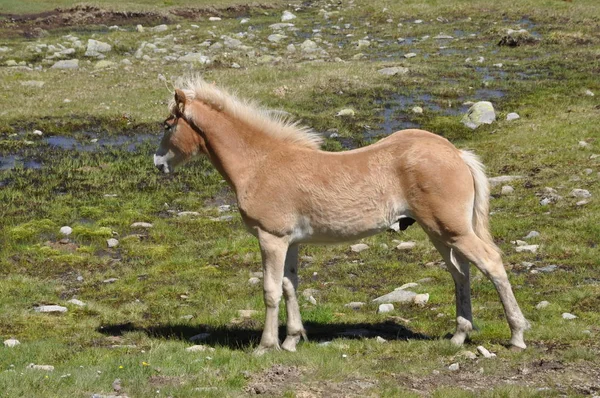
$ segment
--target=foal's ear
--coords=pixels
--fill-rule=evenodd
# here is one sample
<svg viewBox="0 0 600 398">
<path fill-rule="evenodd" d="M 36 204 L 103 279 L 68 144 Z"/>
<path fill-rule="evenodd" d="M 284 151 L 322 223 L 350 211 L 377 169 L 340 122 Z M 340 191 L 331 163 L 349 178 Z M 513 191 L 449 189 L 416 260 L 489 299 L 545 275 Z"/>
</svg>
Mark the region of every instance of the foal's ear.
<svg viewBox="0 0 600 398">
<path fill-rule="evenodd" d="M 174 98 L 178 109 L 181 114 L 183 114 L 185 110 L 185 106 L 187 101 L 187 98 L 185 94 L 182 90 L 176 88 Z"/>
</svg>

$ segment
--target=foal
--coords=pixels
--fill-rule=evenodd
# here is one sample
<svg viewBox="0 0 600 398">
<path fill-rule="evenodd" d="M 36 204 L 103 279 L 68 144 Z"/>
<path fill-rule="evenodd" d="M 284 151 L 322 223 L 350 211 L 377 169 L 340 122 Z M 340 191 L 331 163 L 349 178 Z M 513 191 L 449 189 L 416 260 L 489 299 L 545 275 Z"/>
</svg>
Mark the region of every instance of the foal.
<svg viewBox="0 0 600 398">
<path fill-rule="evenodd" d="M 200 79 L 194 79 L 176 91 L 170 106 L 171 116 L 166 120 L 167 130 L 154 157 L 155 166 L 166 174 L 179 164 L 198 154 L 205 154 L 235 191 L 241 216 L 249 231 L 258 238 L 263 261 L 266 320 L 258 352 L 279 347 L 278 334 L 278 309 L 282 294 L 285 299 L 287 315 L 287 336 L 281 347 L 294 352 L 298 341 L 305 336 L 296 295 L 298 280 L 298 245 L 306 243 L 332 243 L 358 239 L 384 231 L 400 219 L 418 222 L 442 256 L 455 282 L 457 326 L 451 342 L 461 345 L 472 328 L 469 268 L 471 262 L 491 280 L 498 292 L 511 330 L 511 346 L 525 348 L 523 334 L 529 325 L 518 306 L 502 263 L 500 252 L 493 241 L 488 228 L 489 186 L 482 165 L 474 154 L 456 148 L 444 138 L 425 131 L 413 129 L 397 132 L 371 146 L 340 153 L 319 151 L 321 138 L 309 129 L 288 121 L 250 103 L 241 100 Z"/>
</svg>

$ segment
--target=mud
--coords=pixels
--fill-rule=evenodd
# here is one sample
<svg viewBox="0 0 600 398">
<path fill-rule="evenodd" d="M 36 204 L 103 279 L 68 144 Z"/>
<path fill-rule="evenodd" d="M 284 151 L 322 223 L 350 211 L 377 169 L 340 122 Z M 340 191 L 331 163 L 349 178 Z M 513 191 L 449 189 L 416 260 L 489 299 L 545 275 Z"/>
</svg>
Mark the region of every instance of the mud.
<svg viewBox="0 0 600 398">
<path fill-rule="evenodd" d="M 42 13 L 21 15 L 9 14 L 0 14 L 0 31 L 7 36 L 22 36 L 30 38 L 44 36 L 49 31 L 64 28 L 82 28 L 91 26 L 130 25 L 140 24 L 145 25 L 154 25 L 174 22 L 180 19 L 198 20 L 211 16 L 220 16 L 235 17 L 247 15 L 254 9 L 269 9 L 274 7 L 270 5 L 253 3 L 248 5 L 240 5 L 221 8 L 210 7 L 198 8 L 178 8 L 161 11 L 118 11 L 106 9 L 90 5 L 80 5 L 70 8 L 58 8 L 54 10 Z"/>
</svg>

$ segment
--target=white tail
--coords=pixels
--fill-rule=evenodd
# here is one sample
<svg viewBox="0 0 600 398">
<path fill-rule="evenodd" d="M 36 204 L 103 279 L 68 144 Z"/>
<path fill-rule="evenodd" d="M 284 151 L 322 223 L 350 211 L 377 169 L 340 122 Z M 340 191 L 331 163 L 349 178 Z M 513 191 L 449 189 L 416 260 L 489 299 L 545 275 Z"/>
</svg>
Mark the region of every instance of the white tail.
<svg viewBox="0 0 600 398">
<path fill-rule="evenodd" d="M 487 243 L 493 248 L 499 252 L 501 251 L 495 244 L 489 229 L 489 204 L 490 188 L 488 179 L 485 173 L 485 167 L 474 153 L 466 150 L 461 150 L 461 156 L 463 160 L 468 166 L 473 177 L 475 192 L 473 211 L 473 226 L 475 234 L 481 239 Z"/>
</svg>

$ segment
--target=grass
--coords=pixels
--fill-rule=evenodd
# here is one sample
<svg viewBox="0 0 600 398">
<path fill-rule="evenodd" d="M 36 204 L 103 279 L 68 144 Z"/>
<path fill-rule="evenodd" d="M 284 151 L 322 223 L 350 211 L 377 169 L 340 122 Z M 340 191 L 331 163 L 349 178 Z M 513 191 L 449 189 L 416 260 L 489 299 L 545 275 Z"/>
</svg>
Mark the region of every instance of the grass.
<svg viewBox="0 0 600 398">
<path fill-rule="evenodd" d="M 118 377 L 127 396 L 241 396 L 264 384 L 268 396 L 364 396 L 576 396 L 597 393 L 600 286 L 598 243 L 600 210 L 598 128 L 598 4 L 592 1 L 544 3 L 525 1 L 507 11 L 492 2 L 469 3 L 457 0 L 444 5 L 437 2 L 360 2 L 338 8 L 323 1 L 296 11 L 295 28 L 279 46 L 265 42 L 284 8 L 249 13 L 254 36 L 239 39 L 254 50 L 206 49 L 198 44 L 249 30 L 233 17 L 218 21 L 177 19 L 165 33 L 108 30 L 99 26 L 50 29 L 44 38 L 0 37 L 0 65 L 12 59 L 33 69 L 0 67 L 0 159 L 16 158 L 14 168 L 0 170 L 0 337 L 20 339 L 17 348 L 0 347 L 0 397 L 109 394 Z M 273 108 L 286 110 L 326 135 L 327 150 L 365 145 L 402 126 L 415 125 L 446 136 L 459 147 L 476 150 L 488 167 L 488 175 L 519 175 L 513 195 L 501 195 L 499 186 L 492 189 L 492 231 L 503 252 L 517 299 L 534 328 L 525 335 L 530 349 L 517 354 L 504 348 L 510 334 L 494 287 L 476 271 L 471 279 L 476 331 L 464 348 L 473 352 L 479 344 L 498 354 L 497 359 L 467 359 L 443 337 L 454 330 L 454 286 L 435 249 L 416 225 L 399 234 L 387 233 L 363 240 L 372 248 L 357 255 L 345 245 L 301 248 L 300 290 L 315 289 L 316 306 L 300 295 L 301 311 L 311 339 L 295 353 L 275 352 L 259 358 L 250 354 L 261 332 L 264 311 L 260 285 L 249 285 L 248 279 L 261 269 L 256 240 L 246 233 L 238 213 L 219 213 L 217 205 L 236 201 L 208 160 L 201 158 L 170 176 L 158 175 L 151 163 L 170 92 L 158 75 L 170 80 L 195 72 Z M 90 37 L 114 45 L 107 58 L 116 65 L 99 71 L 80 47 L 75 51 L 81 67 L 74 71 L 55 70 L 31 46 L 64 44 L 71 33 L 84 44 Z M 408 282 L 429 278 L 414 290 L 431 296 L 426 307 L 401 306 L 394 313 L 378 315 L 370 300 Z M 496 123 L 471 131 L 460 123 L 464 102 L 491 97 L 499 117 Z M 541 40 L 514 48 L 497 46 L 506 29 L 523 26 Z M 173 51 L 200 51 L 214 60 L 210 66 L 191 66 L 162 58 Z M 59 137 L 87 146 L 93 138 L 126 144 L 97 146 L 92 150 L 60 149 L 47 139 Z M 300 43 L 317 32 L 328 55 L 310 60 L 300 50 Z M 530 242 L 541 245 L 537 254 L 516 253 L 512 242 L 534 229 L 542 234 Z M 209 332 L 204 343 L 215 351 L 185 352 L 190 336 Z M 48 8 L 40 3 L 10 3 L 3 12 L 37 12 Z M 125 9 L 180 7 L 185 3 L 131 3 L 107 6 Z M 32 309 L 39 304 L 64 304 L 70 311 L 60 315 L 38 314 Z M 562 199 L 545 207 L 538 204 L 545 187 L 554 187 Z M 167 54 L 144 50 L 150 61 L 134 57 L 144 40 L 167 50 Z M 583 207 L 569 194 L 575 187 L 589 190 L 593 197 Z M 389 77 L 376 73 L 388 66 L 407 66 L 409 74 Z M 394 239 L 417 241 L 417 248 L 409 253 L 395 251 Z M 72 226 L 71 245 L 59 244 L 61 225 Z M 552 264 L 559 266 L 554 273 L 532 272 L 522 262 L 533 262 L 533 270 Z M 25 369 L 29 363 L 54 365 L 54 372 Z M 334 116 L 343 107 L 356 110 L 353 119 Z M 238 309 L 255 309 L 259 314 L 239 320 Z M 342 333 L 363 328 L 367 337 L 351 338 Z M 358 311 L 344 307 L 350 300 L 368 303 Z M 447 43 L 432 38 L 441 32 L 456 37 Z M 154 224 L 147 230 L 130 227 L 138 220 Z M 29 80 L 45 81 L 42 89 L 20 84 Z M 367 36 L 371 44 L 360 49 L 352 42 Z M 119 247 L 107 249 L 106 238 L 118 237 Z M 327 22 L 320 9 L 341 12 Z M 177 211 L 197 211 L 198 217 L 176 217 Z M 508 112 L 519 112 L 520 120 L 504 121 Z M 75 297 L 88 304 L 81 308 L 67 302 Z M 579 316 L 573 321 L 562 320 L 563 311 Z M 541 311 L 534 306 L 543 299 L 551 304 Z M 424 107 L 423 115 L 410 112 L 415 104 Z M 30 160 L 41 164 L 41 170 L 25 167 Z M 455 362 L 461 366 L 458 374 L 447 370 Z M 230 221 L 212 221 L 222 215 L 232 215 Z M 404 59 L 405 52 L 417 52 L 416 58 Z M 34 128 L 44 131 L 44 137 L 33 136 Z M 389 340 L 382 344 L 373 339 L 379 335 Z M 127 144 L 142 136 L 133 149 Z"/>
</svg>

